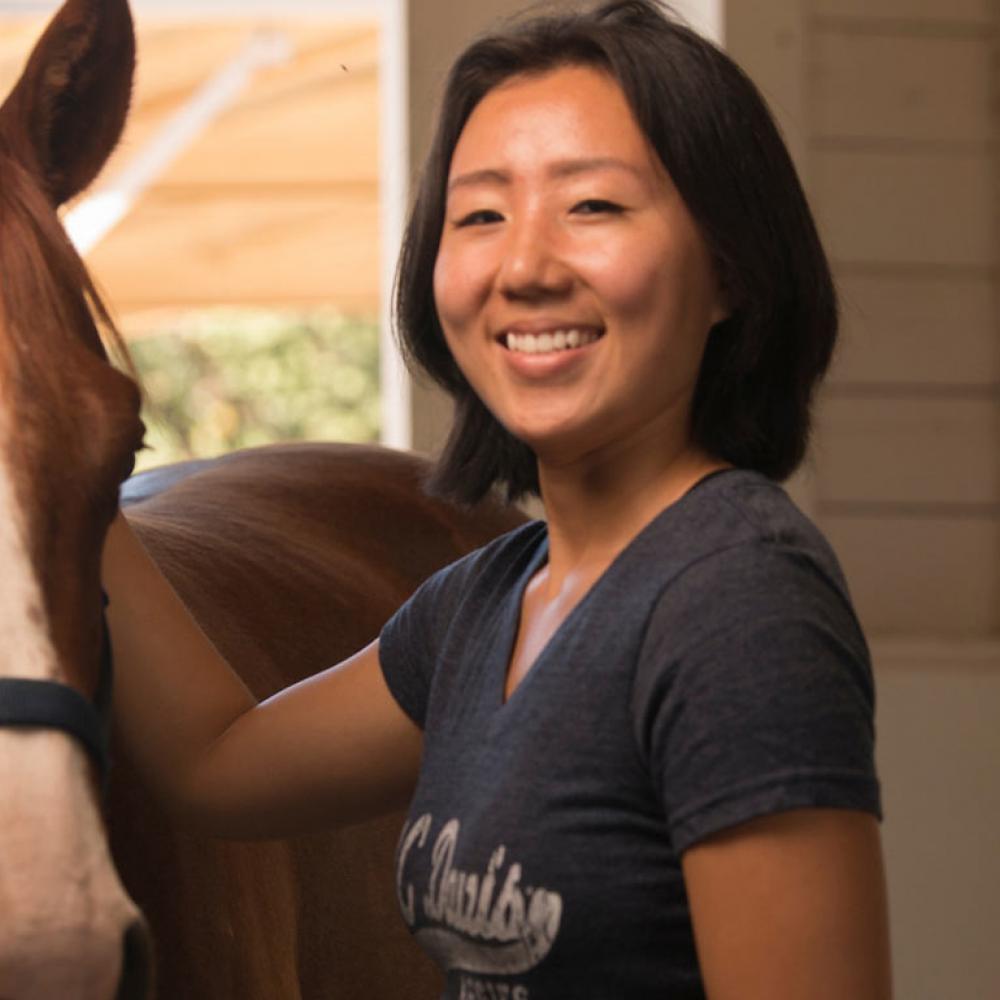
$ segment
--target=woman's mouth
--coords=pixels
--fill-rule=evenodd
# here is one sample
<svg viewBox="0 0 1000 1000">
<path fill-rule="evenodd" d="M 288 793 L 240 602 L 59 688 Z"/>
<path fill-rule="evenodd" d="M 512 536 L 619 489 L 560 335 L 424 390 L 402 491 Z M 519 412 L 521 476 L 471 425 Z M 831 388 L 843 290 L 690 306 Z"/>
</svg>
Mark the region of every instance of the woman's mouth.
<svg viewBox="0 0 1000 1000">
<path fill-rule="evenodd" d="M 500 339 L 503 346 L 511 352 L 526 354 L 545 354 L 559 352 L 587 346 L 600 338 L 604 331 L 592 328 L 567 327 L 539 333 L 524 333 L 506 332 Z"/>
</svg>

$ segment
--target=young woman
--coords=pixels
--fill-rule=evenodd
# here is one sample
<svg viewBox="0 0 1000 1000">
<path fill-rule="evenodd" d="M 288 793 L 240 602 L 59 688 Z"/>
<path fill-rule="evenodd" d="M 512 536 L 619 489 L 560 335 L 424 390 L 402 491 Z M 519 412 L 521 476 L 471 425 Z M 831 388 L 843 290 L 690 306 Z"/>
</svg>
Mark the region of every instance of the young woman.
<svg viewBox="0 0 1000 1000">
<path fill-rule="evenodd" d="M 885 900 L 878 831 L 879 793 L 873 766 L 872 683 L 866 648 L 833 552 L 776 483 L 797 468 L 807 444 L 810 400 L 834 347 L 837 311 L 829 271 L 795 172 L 761 97 L 727 57 L 644 0 L 616 0 L 588 13 L 534 20 L 474 43 L 454 66 L 400 261 L 397 322 L 407 352 L 457 399 L 457 417 L 434 486 L 465 500 L 499 485 L 512 497 L 539 492 L 548 515 L 435 575 L 387 624 L 379 641 L 329 671 L 258 706 L 192 623 L 119 518 L 107 544 L 106 573 L 121 680 L 116 695 L 124 734 L 165 796 L 202 826 L 237 836 L 286 834 L 411 803 L 396 862 L 403 919 L 448 973 L 448 997 L 694 998 L 737 1000 L 885 1000 L 890 994 Z"/>
</svg>

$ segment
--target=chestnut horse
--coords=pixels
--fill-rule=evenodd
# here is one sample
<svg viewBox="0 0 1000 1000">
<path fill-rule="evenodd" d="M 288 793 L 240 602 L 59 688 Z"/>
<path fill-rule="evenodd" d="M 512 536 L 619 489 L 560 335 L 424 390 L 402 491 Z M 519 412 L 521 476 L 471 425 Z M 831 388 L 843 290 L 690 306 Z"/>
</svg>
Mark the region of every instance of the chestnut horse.
<svg viewBox="0 0 1000 1000">
<path fill-rule="evenodd" d="M 400 816 L 293 841 L 244 843 L 215 841 L 180 831 L 135 778 L 125 753 L 115 756 L 103 825 L 100 774 L 105 755 L 98 725 L 19 716 L 10 691 L 21 683 L 51 695 L 61 712 L 89 718 L 103 656 L 99 568 L 103 540 L 142 434 L 136 383 L 109 363 L 101 339 L 125 354 L 81 261 L 59 224 L 55 209 L 91 183 L 118 140 L 128 108 L 134 57 L 133 29 L 126 0 L 68 0 L 47 29 L 0 114 L 0 777 L 0 998 L 7 1000 L 103 1000 L 147 997 L 147 925 L 157 954 L 157 995 L 165 1000 L 266 1000 L 432 997 L 440 981 L 410 941 L 396 913 L 391 862 Z M 521 515 L 492 506 L 462 512 L 427 497 L 420 488 L 426 465 L 415 457 L 370 447 L 314 444 L 267 448 L 136 476 L 121 492 L 127 515 L 141 539 L 218 647 L 260 697 L 347 656 L 370 641 L 395 608 L 435 569 L 519 523 Z"/>
</svg>

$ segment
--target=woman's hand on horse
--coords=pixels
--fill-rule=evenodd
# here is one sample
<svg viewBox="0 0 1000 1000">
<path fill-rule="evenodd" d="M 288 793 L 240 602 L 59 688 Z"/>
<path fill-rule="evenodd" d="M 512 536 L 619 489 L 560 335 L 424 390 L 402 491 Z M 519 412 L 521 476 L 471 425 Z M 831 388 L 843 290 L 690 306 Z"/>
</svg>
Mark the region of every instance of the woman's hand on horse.
<svg viewBox="0 0 1000 1000">
<path fill-rule="evenodd" d="M 109 531 L 104 553 L 103 580 L 110 599 L 108 618 L 115 661 L 115 726 L 130 758 L 171 811 L 184 816 L 193 827 L 222 836 L 245 837 L 286 836 L 364 819 L 404 805 L 415 784 L 422 743 L 421 731 L 400 708 L 384 683 L 375 642 L 335 667 L 291 687 L 260 704 L 205 635 L 120 513 Z"/>
</svg>

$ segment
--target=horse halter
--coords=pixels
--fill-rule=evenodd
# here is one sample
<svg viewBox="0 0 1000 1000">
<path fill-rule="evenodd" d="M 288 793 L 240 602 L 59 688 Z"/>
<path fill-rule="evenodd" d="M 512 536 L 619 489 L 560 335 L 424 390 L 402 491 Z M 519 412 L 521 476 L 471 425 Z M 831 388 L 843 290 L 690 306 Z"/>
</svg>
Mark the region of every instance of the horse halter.
<svg viewBox="0 0 1000 1000">
<path fill-rule="evenodd" d="M 59 729 L 76 738 L 92 758 L 106 788 L 110 769 L 110 719 L 113 679 L 113 663 L 110 639 L 106 617 L 102 610 L 102 633 L 99 675 L 94 700 L 90 702 L 76 690 L 61 682 L 20 678 L 0 678 L 0 727 L 25 727 Z M 107 596 L 102 593 L 104 607 L 108 602 Z"/>
</svg>

